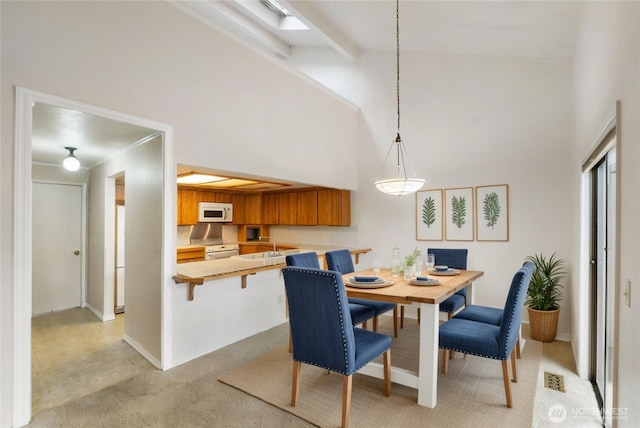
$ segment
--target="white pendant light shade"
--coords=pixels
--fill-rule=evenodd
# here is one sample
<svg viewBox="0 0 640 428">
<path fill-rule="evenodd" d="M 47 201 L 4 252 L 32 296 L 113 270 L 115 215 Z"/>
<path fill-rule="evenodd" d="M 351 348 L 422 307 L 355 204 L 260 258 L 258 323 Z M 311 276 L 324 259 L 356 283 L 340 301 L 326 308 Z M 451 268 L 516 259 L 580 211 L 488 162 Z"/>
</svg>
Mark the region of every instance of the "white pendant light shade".
<svg viewBox="0 0 640 428">
<path fill-rule="evenodd" d="M 376 188 L 380 191 L 387 194 L 397 196 L 401 196 L 414 193 L 423 187 L 425 180 L 417 178 L 398 178 L 396 179 L 391 179 L 379 180 L 375 182 Z"/>
<path fill-rule="evenodd" d="M 77 149 L 73 147 L 65 147 L 65 149 L 69 151 L 69 155 L 65 158 L 63 162 L 63 166 L 66 170 L 73 171 L 77 171 L 80 167 L 80 162 L 75 156 L 73 152 Z"/>
</svg>

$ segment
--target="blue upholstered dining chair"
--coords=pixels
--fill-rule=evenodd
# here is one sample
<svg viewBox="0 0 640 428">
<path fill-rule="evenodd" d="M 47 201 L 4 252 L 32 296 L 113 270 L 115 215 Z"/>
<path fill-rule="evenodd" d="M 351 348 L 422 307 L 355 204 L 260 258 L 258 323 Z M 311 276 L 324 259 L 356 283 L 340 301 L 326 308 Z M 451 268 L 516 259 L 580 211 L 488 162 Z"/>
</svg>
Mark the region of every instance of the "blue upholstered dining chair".
<svg viewBox="0 0 640 428">
<path fill-rule="evenodd" d="M 507 360 L 511 358 L 513 382 L 517 382 L 517 372 L 514 348 L 517 343 L 523 308 L 528 286 L 534 269 L 533 263 L 527 261 L 516 273 L 513 277 L 499 326 L 492 324 L 454 317 L 443 324 L 439 328 L 439 347 L 443 349 L 442 366 L 442 372 L 447 374 L 449 359 L 449 351 L 456 351 L 502 361 L 503 378 L 507 407 L 513 407 L 509 377 L 509 366 Z"/>
<path fill-rule="evenodd" d="M 503 308 L 498 308 L 473 304 L 467 306 L 461 311 L 456 314 L 454 318 L 470 320 L 489 324 L 493 325 L 500 326 L 502 321 L 504 310 Z M 515 349 L 517 358 L 520 358 L 520 337 L 519 334 Z"/>
<path fill-rule="evenodd" d="M 370 319 L 375 319 L 376 314 L 374 308 L 360 304 L 356 302 L 352 302 L 349 299 L 349 308 L 351 319 L 354 325 L 363 324 L 363 327 L 366 328 L 366 322 Z M 305 253 L 292 254 L 287 255 L 285 259 L 287 266 L 303 267 L 320 269 L 317 253 L 313 252 L 307 252 Z"/>
<path fill-rule="evenodd" d="M 327 264 L 329 270 L 340 272 L 342 274 L 350 273 L 355 271 L 355 269 L 351 255 L 348 249 L 325 252 L 325 257 Z M 349 298 L 349 303 L 358 304 L 373 308 L 375 312 L 375 317 L 373 321 L 373 331 L 377 331 L 378 325 L 378 316 L 384 313 L 393 310 L 394 337 L 397 337 L 397 305 L 394 303 L 365 299 Z"/>
<path fill-rule="evenodd" d="M 426 253 L 434 254 L 435 265 L 445 265 L 455 269 L 467 270 L 467 261 L 468 249 L 451 249 L 429 248 Z M 453 314 L 466 304 L 466 295 L 467 291 L 465 287 L 452 295 L 440 304 L 439 310 L 448 314 L 448 319 L 452 318 Z M 401 306 L 400 323 L 400 327 L 403 328 L 404 320 L 404 306 Z M 418 323 L 420 320 L 420 311 L 418 308 Z"/>
<path fill-rule="evenodd" d="M 372 360 L 383 354 L 385 390 L 386 397 L 391 395 L 390 351 L 391 340 L 389 336 L 353 327 L 342 277 L 339 272 L 300 267 L 288 267 L 283 269 L 283 273 L 289 309 L 290 323 L 293 342 L 293 373 L 291 406 L 296 406 L 298 399 L 301 362 L 343 374 L 342 427 L 348 426 L 352 384 L 352 375 Z"/>
</svg>

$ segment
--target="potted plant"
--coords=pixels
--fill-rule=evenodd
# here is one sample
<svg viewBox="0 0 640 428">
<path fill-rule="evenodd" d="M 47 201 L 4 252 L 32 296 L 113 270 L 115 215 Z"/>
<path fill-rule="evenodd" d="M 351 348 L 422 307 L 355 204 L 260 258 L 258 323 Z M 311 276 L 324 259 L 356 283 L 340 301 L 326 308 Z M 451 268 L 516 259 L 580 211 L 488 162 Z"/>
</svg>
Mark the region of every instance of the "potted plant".
<svg viewBox="0 0 640 428">
<path fill-rule="evenodd" d="M 404 275 L 405 279 L 410 279 L 414 277 L 419 273 L 416 269 L 416 263 L 421 255 L 420 250 L 416 247 L 412 252 L 412 253 L 405 257 L 404 270 Z"/>
<path fill-rule="evenodd" d="M 526 257 L 534 264 L 535 268 L 530 281 L 525 302 L 529 314 L 530 328 L 530 334 L 533 339 L 545 342 L 549 342 L 555 340 L 560 309 L 558 302 L 562 299 L 562 286 L 561 281 L 566 273 L 564 269 L 564 261 L 554 254 L 547 258 L 543 254 Z"/>
</svg>

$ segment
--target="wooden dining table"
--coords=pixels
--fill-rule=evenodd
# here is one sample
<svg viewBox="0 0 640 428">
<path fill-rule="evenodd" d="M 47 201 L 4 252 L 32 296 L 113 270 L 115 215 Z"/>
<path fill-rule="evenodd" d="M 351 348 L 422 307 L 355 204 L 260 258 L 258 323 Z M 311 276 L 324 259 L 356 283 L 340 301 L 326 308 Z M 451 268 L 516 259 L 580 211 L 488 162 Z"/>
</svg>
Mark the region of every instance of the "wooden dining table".
<svg viewBox="0 0 640 428">
<path fill-rule="evenodd" d="M 413 285 L 402 277 L 392 277 L 389 269 L 383 269 L 377 276 L 371 269 L 342 275 L 348 297 L 385 301 L 415 306 L 421 310 L 419 337 L 419 367 L 417 373 L 409 370 L 392 366 L 391 371 L 392 382 L 418 389 L 418 405 L 432 408 L 436 407 L 437 389 L 438 354 L 439 305 L 445 299 L 463 288 L 467 288 L 466 301 L 467 305 L 473 303 L 473 283 L 485 273 L 481 271 L 459 270 L 459 274 L 453 275 L 427 275 L 431 278 L 439 280 L 440 285 Z M 355 276 L 376 276 L 388 281 L 392 281 L 393 285 L 377 288 L 364 288 L 349 286 L 349 279 Z M 382 379 L 384 378 L 383 368 L 381 364 L 372 362 L 358 372 Z"/>
</svg>

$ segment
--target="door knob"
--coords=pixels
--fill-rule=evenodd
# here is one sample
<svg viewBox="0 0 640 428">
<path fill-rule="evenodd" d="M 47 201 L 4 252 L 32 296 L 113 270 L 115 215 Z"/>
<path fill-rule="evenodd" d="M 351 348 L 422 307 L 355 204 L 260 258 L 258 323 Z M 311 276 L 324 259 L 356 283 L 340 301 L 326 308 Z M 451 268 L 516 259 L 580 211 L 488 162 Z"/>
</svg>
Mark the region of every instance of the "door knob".
<svg viewBox="0 0 640 428">
<path fill-rule="evenodd" d="M 80 251 L 79 250 L 75 250 L 74 253 L 76 256 L 80 254 Z"/>
</svg>

